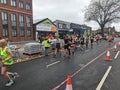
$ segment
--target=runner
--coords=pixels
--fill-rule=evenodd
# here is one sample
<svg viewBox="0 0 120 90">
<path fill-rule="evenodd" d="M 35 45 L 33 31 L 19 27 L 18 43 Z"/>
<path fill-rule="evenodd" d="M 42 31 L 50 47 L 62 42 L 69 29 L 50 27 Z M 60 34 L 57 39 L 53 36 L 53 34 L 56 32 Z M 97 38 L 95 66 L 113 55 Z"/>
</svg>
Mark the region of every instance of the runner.
<svg viewBox="0 0 120 90">
<path fill-rule="evenodd" d="M 110 46 L 113 41 L 113 39 L 111 35 L 110 37 L 109 35 L 108 40 Z"/>
<path fill-rule="evenodd" d="M 2 75 L 6 77 L 9 81 L 4 85 L 7 86 L 12 86 L 10 85 L 14 84 L 14 81 L 15 77 L 19 74 L 15 73 L 8 72 L 8 67 L 13 64 L 13 58 L 12 60 L 13 55 L 9 48 L 7 47 L 7 43 L 5 39 L 1 39 L 0 42 L 0 61 L 2 62 L 1 73 Z"/>
<path fill-rule="evenodd" d="M 66 58 L 67 55 L 67 51 L 70 57 L 70 40 L 68 36 L 67 35 L 64 39 L 64 44 L 65 42 L 64 47 L 64 55 Z"/>
<path fill-rule="evenodd" d="M 88 35 L 85 39 L 86 50 L 87 49 L 88 49 L 89 40 L 89 36 Z"/>
<path fill-rule="evenodd" d="M 80 43 L 82 52 L 84 49 L 84 40 L 85 40 L 83 36 L 83 34 L 80 38 Z"/>
<path fill-rule="evenodd" d="M 92 35 L 90 38 L 91 48 L 93 48 L 94 38 Z"/>
<path fill-rule="evenodd" d="M 96 42 L 98 46 L 99 44 L 99 39 L 100 39 L 99 35 L 96 35 Z"/>
<path fill-rule="evenodd" d="M 61 54 L 61 47 L 60 43 L 61 41 L 59 37 L 60 36 L 56 36 L 56 44 L 55 53 L 54 57 L 55 57 L 57 53 Z"/>
<path fill-rule="evenodd" d="M 75 55 L 74 54 L 76 47 L 76 37 L 75 36 L 71 38 L 73 39 L 70 41 L 72 41 L 71 46 L 71 55 Z"/>
</svg>

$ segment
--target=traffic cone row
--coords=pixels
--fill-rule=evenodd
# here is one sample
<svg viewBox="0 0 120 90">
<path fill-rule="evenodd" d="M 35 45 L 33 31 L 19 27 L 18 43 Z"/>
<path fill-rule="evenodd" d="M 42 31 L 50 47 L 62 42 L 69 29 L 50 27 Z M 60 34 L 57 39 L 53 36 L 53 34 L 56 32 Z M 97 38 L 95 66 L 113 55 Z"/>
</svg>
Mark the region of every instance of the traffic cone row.
<svg viewBox="0 0 120 90">
<path fill-rule="evenodd" d="M 69 74 L 67 77 L 66 85 L 66 89 L 64 90 L 73 90 L 72 85 L 71 76 Z M 106 57 L 106 61 L 110 61 L 111 60 L 110 53 L 110 49 L 108 49 L 107 52 Z M 113 49 L 114 51 L 114 52 L 118 51 L 116 44 Z M 119 44 L 120 46 L 120 43 Z"/>
<path fill-rule="evenodd" d="M 110 49 L 108 49 L 107 52 L 106 56 L 106 60 L 109 61 L 111 60 L 110 55 Z M 118 51 L 116 43 L 113 49 L 114 52 L 117 52 Z M 117 44 L 120 45 L 120 42 Z"/>
<path fill-rule="evenodd" d="M 69 74 L 67 77 L 66 85 L 66 89 L 64 90 L 73 90 L 72 85 L 71 76 Z M 110 61 L 111 60 L 110 53 L 110 49 L 108 49 L 107 52 L 106 57 L 106 61 Z M 115 53 L 117 50 L 118 50 L 116 44 L 113 49 Z M 119 44 L 120 46 L 120 41 Z"/>
</svg>

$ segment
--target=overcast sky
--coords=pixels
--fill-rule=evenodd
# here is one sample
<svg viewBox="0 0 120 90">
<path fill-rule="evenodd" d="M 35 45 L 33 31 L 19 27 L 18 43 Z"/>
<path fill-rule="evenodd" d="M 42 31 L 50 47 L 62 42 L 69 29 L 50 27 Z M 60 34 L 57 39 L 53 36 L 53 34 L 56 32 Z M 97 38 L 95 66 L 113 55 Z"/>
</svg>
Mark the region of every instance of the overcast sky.
<svg viewBox="0 0 120 90">
<path fill-rule="evenodd" d="M 87 24 L 87 25 L 92 27 L 93 30 L 100 28 L 99 27 L 97 23 L 93 22 L 85 22 L 84 17 L 84 13 L 85 9 L 89 4 L 91 0 L 33 0 L 33 17 L 34 21 L 36 19 L 48 18 L 54 21 L 55 20 L 61 20 L 75 23 L 82 24 Z M 117 24 L 113 25 L 115 26 L 118 31 L 119 29 L 118 27 L 120 24 L 119 25 Z"/>
</svg>

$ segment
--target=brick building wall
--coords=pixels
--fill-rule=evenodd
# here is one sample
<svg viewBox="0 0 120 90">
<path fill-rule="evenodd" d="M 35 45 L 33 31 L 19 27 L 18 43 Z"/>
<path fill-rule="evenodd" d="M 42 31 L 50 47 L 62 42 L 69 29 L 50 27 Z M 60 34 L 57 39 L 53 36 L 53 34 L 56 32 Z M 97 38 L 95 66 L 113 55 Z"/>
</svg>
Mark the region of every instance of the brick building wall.
<svg viewBox="0 0 120 90">
<path fill-rule="evenodd" d="M 1 34 L 0 32 L 0 37 L 5 38 L 9 38 L 10 41 L 28 41 L 33 40 L 33 21 L 32 6 L 32 0 L 16 0 L 16 6 L 11 6 L 11 0 L 7 0 L 7 2 L 8 3 L 4 4 L 0 2 L 0 30 Z M 4 37 L 3 34 L 2 18 L 2 16 L 1 11 L 2 12 L 6 12 L 8 16 L 8 27 L 9 35 Z M 12 29 L 11 18 L 11 14 L 13 14 L 13 12 L 16 16 L 16 24 L 17 28 L 16 26 L 17 30 L 17 36 L 12 36 Z M 20 26 L 19 19 L 19 15 L 23 15 L 24 17 L 24 26 L 25 34 L 24 36 L 20 36 Z M 26 16 L 30 16 L 30 22 L 31 32 L 31 36 L 27 36 L 27 27 Z M 22 8 L 19 8 L 19 1 L 22 1 L 23 3 L 24 8 L 20 9 Z M 26 10 L 26 4 L 29 3 L 30 5 L 30 10 Z"/>
</svg>

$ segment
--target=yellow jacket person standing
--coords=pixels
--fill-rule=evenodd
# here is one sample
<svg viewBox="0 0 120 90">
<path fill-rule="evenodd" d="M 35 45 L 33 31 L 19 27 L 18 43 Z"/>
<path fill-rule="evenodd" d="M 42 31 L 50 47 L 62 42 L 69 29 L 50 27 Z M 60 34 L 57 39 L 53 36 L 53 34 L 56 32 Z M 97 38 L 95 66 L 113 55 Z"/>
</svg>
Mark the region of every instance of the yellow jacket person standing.
<svg viewBox="0 0 120 90">
<path fill-rule="evenodd" d="M 45 56 L 48 56 L 48 50 L 50 47 L 51 46 L 49 41 L 46 37 L 43 43 L 45 44 L 43 44 L 45 49 Z"/>
</svg>

